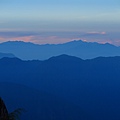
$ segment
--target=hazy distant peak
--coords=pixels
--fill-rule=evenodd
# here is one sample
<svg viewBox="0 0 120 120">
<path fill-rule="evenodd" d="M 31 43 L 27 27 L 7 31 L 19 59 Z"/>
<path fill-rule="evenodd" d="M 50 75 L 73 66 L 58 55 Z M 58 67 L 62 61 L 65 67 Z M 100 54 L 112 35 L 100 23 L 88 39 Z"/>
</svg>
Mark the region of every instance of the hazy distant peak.
<svg viewBox="0 0 120 120">
<path fill-rule="evenodd" d="M 22 60 L 16 57 L 10 58 L 8 57 L 4 57 L 0 59 L 0 61 L 9 61 L 18 62 L 22 61 Z"/>
<path fill-rule="evenodd" d="M 70 55 L 71 56 L 75 56 L 84 59 L 88 59 L 97 57 L 101 56 L 105 57 L 108 56 L 120 56 L 120 47 L 117 47 L 113 45 L 108 43 L 102 44 L 95 42 L 87 42 L 80 40 L 75 40 L 73 41 L 61 44 L 35 44 L 30 42 L 16 41 L 11 41 L 5 42 L 0 44 L 0 51 L 6 53 L 12 53 L 17 57 L 24 60 L 44 60 L 48 59 L 53 56 L 58 56 L 62 54 Z"/>
<path fill-rule="evenodd" d="M 9 58 L 14 58 L 16 56 L 14 54 L 10 53 L 1 53 L 0 51 L 0 58 L 8 57 Z"/>
<path fill-rule="evenodd" d="M 12 44 L 12 43 L 17 45 L 18 44 L 28 44 L 31 45 L 29 44 L 34 45 L 58 45 L 71 44 L 95 44 L 102 45 L 106 45 L 115 46 L 109 43 L 101 43 L 95 42 L 91 42 L 80 40 L 74 40 L 72 41 L 63 43 L 59 44 L 61 43 L 57 44 L 36 44 L 32 42 L 18 41 L 9 41 L 1 43 L 0 44 Z"/>
<path fill-rule="evenodd" d="M 11 43 L 18 44 L 35 44 L 31 42 L 18 41 L 6 41 L 8 42 L 4 42 L 0 44 L 13 44 Z"/>
</svg>

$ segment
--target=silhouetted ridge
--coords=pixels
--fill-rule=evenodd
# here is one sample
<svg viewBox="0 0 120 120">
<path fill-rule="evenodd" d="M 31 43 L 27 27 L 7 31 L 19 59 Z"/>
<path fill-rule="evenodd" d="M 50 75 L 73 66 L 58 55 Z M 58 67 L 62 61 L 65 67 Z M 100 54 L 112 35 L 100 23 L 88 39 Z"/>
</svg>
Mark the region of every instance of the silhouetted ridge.
<svg viewBox="0 0 120 120">
<path fill-rule="evenodd" d="M 0 59 L 0 62 L 10 62 L 17 63 L 22 62 L 22 60 L 18 58 L 14 57 L 15 58 L 4 57 Z"/>
<path fill-rule="evenodd" d="M 95 42 L 85 42 L 81 40 L 77 40 L 79 41 L 72 41 L 67 43 L 59 44 L 43 44 L 45 45 L 34 44 L 29 42 L 15 41 L 11 41 L 3 43 L 0 44 L 0 51 L 6 53 L 12 53 L 17 57 L 24 60 L 31 60 L 36 59 L 43 60 L 48 59 L 53 56 L 57 56 L 63 54 L 69 55 L 71 56 L 75 56 L 84 59 L 88 59 L 95 58 L 101 56 L 105 57 L 116 56 L 120 56 L 120 47 L 117 47 L 108 43 L 104 44 L 100 44 Z"/>
<path fill-rule="evenodd" d="M 0 60 L 0 81 L 3 82 L 1 81 L 13 82 L 22 84 L 33 87 L 41 91 L 41 90 L 54 95 L 58 97 L 62 98 L 71 103 L 75 104 L 86 111 L 90 115 L 95 117 L 95 120 L 118 120 L 120 117 L 120 57 L 100 57 L 93 59 L 82 60 L 79 58 L 74 57 L 66 55 L 62 55 L 54 57 L 44 61 L 28 61 L 18 60 L 10 58 L 9 59 L 4 58 Z"/>
<path fill-rule="evenodd" d="M 0 59 L 4 57 L 14 58 L 16 56 L 11 53 L 1 53 L 0 51 Z"/>
<path fill-rule="evenodd" d="M 6 41 L 8 42 L 4 42 L 0 44 L 12 45 L 10 44 L 17 45 L 38 45 L 30 42 L 18 41 Z"/>
<path fill-rule="evenodd" d="M 102 64 L 103 62 L 103 65 L 106 64 L 110 65 L 108 66 L 112 65 L 110 66 L 114 65 L 118 66 L 120 63 L 120 56 L 117 56 L 113 57 L 98 57 L 90 60 L 97 64 L 101 63 Z"/>
<path fill-rule="evenodd" d="M 73 62 L 84 61 L 82 59 L 77 57 L 64 54 L 58 56 L 54 56 L 48 59 L 48 61 L 52 61 L 65 62 L 71 62 L 69 61 Z"/>
</svg>

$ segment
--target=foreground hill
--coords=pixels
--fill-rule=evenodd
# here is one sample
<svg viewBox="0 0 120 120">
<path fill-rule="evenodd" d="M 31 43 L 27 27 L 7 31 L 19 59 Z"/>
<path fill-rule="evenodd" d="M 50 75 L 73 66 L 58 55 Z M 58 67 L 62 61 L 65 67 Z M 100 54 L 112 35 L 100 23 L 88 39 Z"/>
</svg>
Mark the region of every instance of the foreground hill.
<svg viewBox="0 0 120 120">
<path fill-rule="evenodd" d="M 12 53 L 19 58 L 25 60 L 30 60 L 37 59 L 44 60 L 49 58 L 53 56 L 57 56 L 62 54 L 66 54 L 82 58 L 83 59 L 93 58 L 101 56 L 107 57 L 112 56 L 120 56 L 120 47 L 117 47 L 113 45 L 107 43 L 105 44 L 94 43 L 90 42 L 84 42 L 80 40 L 78 41 L 74 41 L 66 43 L 60 44 L 49 44 L 41 45 L 30 43 L 17 41 L 11 42 L 13 41 L 5 42 L 0 44 L 0 50 L 1 52 Z"/>
<path fill-rule="evenodd" d="M 50 59 L 43 61 L 33 60 L 35 61 L 23 61 L 17 58 L 6 58 L 0 59 L 0 81 L 14 82 L 19 83 L 33 87 L 41 91 L 41 90 L 54 95 L 61 98 L 66 99 L 66 101 L 71 102 L 83 109 L 92 116 L 94 116 L 96 120 L 119 120 L 120 118 L 120 63 L 120 57 L 99 57 L 94 59 L 84 60 L 83 60 L 79 58 L 66 55 L 61 55 L 59 56 L 50 58 Z"/>
<path fill-rule="evenodd" d="M 50 94 L 48 94 L 45 92 L 39 91 L 30 87 L 24 86 L 24 85 L 9 83 L 1 83 L 0 81 L 0 95 L 4 100 L 9 111 L 9 112 L 13 111 L 18 108 L 23 108 L 25 111 L 22 112 L 21 117 L 22 120 L 81 120 L 79 119 L 86 120 L 93 120 L 93 118 L 77 106 L 69 102 L 67 102 L 62 99 L 56 97 Z"/>
</svg>

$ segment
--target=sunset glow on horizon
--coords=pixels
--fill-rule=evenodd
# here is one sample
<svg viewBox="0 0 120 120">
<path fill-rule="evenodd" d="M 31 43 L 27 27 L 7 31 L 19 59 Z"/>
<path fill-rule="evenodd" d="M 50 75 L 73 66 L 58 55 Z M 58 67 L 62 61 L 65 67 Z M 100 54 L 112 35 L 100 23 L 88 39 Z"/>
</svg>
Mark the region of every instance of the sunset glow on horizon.
<svg viewBox="0 0 120 120">
<path fill-rule="evenodd" d="M 50 0 L 52 1 L 47 0 L 41 1 L 43 0 L 20 0 L 22 1 L 16 0 L 1 0 L 0 3 L 0 12 L 1 16 L 0 25 L 0 42 L 2 42 L 12 40 L 19 40 L 27 42 L 40 43 L 38 44 L 55 43 L 62 43 L 80 39 L 84 41 L 85 40 L 89 42 L 95 42 L 104 43 L 108 42 L 115 45 L 120 46 L 120 9 L 119 4 L 120 6 L 120 1 L 118 0 L 103 0 L 99 1 L 93 0 L 56 0 Z"/>
</svg>

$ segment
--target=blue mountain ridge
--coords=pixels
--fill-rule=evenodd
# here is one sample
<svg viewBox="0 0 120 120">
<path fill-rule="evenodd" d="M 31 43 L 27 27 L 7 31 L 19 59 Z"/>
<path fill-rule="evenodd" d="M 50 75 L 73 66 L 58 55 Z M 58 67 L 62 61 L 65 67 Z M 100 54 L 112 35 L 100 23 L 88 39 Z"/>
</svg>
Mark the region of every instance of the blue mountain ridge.
<svg viewBox="0 0 120 120">
<path fill-rule="evenodd" d="M 16 56 L 11 53 L 1 53 L 0 51 L 0 58 L 9 57 L 10 58 L 14 58 Z"/>
<path fill-rule="evenodd" d="M 119 74 L 120 68 L 120 58 L 119 56 L 113 57 L 99 57 L 97 58 L 84 60 L 76 57 L 63 54 L 63 55 L 53 57 L 43 61 L 35 60 L 24 61 L 17 58 L 4 58 L 0 59 L 0 82 L 12 82 L 14 83 L 26 85 L 36 89 L 40 91 L 44 91 L 49 94 L 51 94 L 56 97 L 61 98 L 68 102 L 72 103 L 79 107 L 85 111 L 90 115 L 96 119 L 94 120 L 107 120 L 105 119 L 114 120 L 119 120 L 120 118 L 119 114 L 120 108 L 120 73 Z"/>
<path fill-rule="evenodd" d="M 29 42 L 15 41 L 11 41 L 5 42 L 0 44 L 0 51 L 3 52 L 8 53 L 12 53 L 17 57 L 24 60 L 34 60 L 32 59 L 40 60 L 44 60 L 49 58 L 53 56 L 57 56 L 63 54 L 65 54 L 78 57 L 84 59 L 89 59 L 101 56 L 105 57 L 116 56 L 120 56 L 120 47 L 115 46 L 108 43 L 104 44 L 100 44 L 95 42 L 85 42 L 81 40 L 77 40 L 79 41 L 72 41 L 67 43 L 59 44 L 43 44 L 45 45 L 34 44 Z"/>
</svg>

